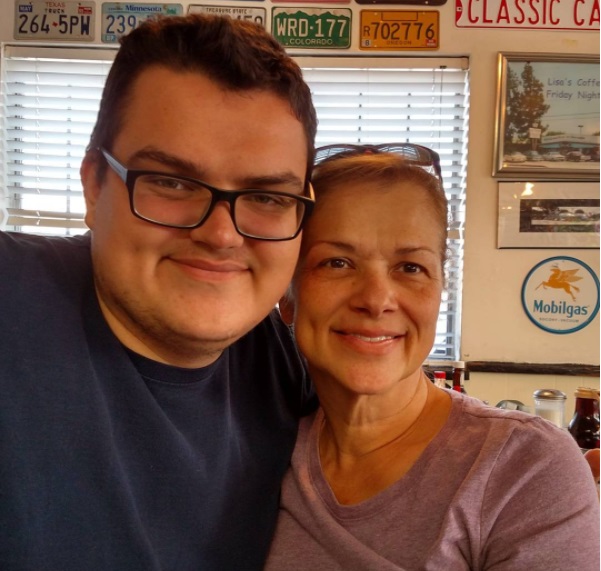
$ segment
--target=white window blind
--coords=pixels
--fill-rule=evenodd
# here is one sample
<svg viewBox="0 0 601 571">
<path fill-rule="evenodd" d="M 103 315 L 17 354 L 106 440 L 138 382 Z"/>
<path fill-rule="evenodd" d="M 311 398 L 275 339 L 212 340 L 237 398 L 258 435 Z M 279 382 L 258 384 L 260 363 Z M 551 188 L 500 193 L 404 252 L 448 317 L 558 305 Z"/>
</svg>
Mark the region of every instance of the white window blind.
<svg viewBox="0 0 601 571">
<path fill-rule="evenodd" d="M 64 235 L 86 232 L 83 220 L 84 206 L 79 169 L 95 120 L 104 81 L 112 60 L 112 52 L 107 50 L 27 47 L 6 45 L 3 49 L 2 65 L 3 175 L 4 200 L 0 199 L 0 227 L 27 232 Z"/>
<path fill-rule="evenodd" d="M 411 142 L 431 147 L 440 154 L 443 177 L 451 209 L 450 232 L 451 237 L 446 289 L 440 314 L 435 345 L 430 360 L 456 360 L 459 350 L 461 283 L 462 267 L 468 101 L 467 58 L 336 58 L 304 57 L 297 59 L 312 90 L 319 120 L 317 145 L 341 142 L 354 143 Z M 0 228 L 35 233 L 67 235 L 86 231 L 79 167 L 94 124 L 104 81 L 115 53 L 114 49 L 48 48 L 40 46 L 4 45 L 2 55 L 2 192 L 0 196 Z"/>
</svg>

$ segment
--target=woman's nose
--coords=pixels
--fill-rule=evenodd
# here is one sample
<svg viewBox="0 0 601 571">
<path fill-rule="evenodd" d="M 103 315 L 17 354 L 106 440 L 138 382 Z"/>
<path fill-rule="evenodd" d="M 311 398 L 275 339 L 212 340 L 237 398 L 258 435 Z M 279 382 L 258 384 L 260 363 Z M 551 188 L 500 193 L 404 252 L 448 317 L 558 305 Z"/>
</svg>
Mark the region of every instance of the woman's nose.
<svg viewBox="0 0 601 571">
<path fill-rule="evenodd" d="M 388 311 L 393 311 L 398 308 L 397 291 L 394 281 L 388 273 L 389 272 L 379 271 L 359 276 L 355 293 L 352 299 L 351 304 L 356 310 L 366 312 L 372 317 L 377 317 Z"/>
<path fill-rule="evenodd" d="M 202 225 L 190 231 L 190 238 L 195 241 L 206 243 L 214 248 L 221 249 L 239 247 L 244 243 L 244 237 L 237 232 L 232 215 L 230 205 L 225 202 L 218 202 L 209 216 Z"/>
</svg>

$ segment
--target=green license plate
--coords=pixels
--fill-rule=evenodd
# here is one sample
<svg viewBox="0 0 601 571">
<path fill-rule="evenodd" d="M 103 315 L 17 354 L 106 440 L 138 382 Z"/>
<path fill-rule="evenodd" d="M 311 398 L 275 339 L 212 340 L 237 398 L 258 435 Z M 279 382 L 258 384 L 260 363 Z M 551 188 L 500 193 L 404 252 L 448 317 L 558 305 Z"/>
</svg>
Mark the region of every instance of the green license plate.
<svg viewBox="0 0 601 571">
<path fill-rule="evenodd" d="M 272 33 L 275 37 L 284 47 L 310 49 L 349 48 L 351 43 L 351 24 L 352 14 L 350 9 L 289 8 L 277 7 L 272 9 Z"/>
</svg>

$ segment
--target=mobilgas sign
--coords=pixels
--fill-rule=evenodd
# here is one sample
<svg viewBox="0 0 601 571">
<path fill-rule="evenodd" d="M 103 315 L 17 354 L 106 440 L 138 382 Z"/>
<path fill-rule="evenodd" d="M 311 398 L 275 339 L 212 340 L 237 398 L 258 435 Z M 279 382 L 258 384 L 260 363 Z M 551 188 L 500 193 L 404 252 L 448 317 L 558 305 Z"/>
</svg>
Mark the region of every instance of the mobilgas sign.
<svg viewBox="0 0 601 571">
<path fill-rule="evenodd" d="M 569 257 L 554 257 L 542 261 L 529 272 L 522 286 L 522 304 L 529 319 L 539 328 L 552 333 L 562 334 L 575 332 L 587 326 L 596 316 L 599 310 L 599 279 L 590 267 L 580 260 Z"/>
<path fill-rule="evenodd" d="M 582 30 L 599 30 L 600 18 L 599 0 L 456 0 L 455 18 L 457 27 L 515 28 L 525 29 Z"/>
</svg>

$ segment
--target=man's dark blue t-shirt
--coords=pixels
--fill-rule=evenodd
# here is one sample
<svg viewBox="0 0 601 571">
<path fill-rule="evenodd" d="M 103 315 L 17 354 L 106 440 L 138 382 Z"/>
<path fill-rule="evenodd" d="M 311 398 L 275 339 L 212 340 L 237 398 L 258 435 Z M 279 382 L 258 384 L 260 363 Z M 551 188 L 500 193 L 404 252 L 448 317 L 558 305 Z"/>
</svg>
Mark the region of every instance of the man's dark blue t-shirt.
<svg viewBox="0 0 601 571">
<path fill-rule="evenodd" d="M 281 479 L 288 465 L 295 440 L 299 416 L 309 408 L 308 381 L 286 326 L 275 311 L 207 368 L 192 370 L 167 366 L 131 353 L 118 342 L 103 318 L 94 291 L 88 237 L 48 238 L 0 232 L 0 568 L 4 571 L 181 571 L 261 569 L 275 523 Z"/>
</svg>

